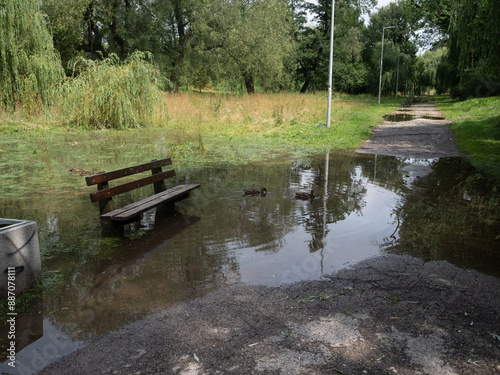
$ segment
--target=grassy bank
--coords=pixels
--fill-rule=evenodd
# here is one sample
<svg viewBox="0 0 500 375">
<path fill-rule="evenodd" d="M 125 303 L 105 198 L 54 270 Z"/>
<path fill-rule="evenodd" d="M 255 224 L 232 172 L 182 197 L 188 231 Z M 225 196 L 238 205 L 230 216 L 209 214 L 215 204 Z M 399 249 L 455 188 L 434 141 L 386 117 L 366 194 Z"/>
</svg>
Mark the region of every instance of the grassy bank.
<svg viewBox="0 0 500 375">
<path fill-rule="evenodd" d="M 397 106 L 396 101 L 388 100 L 378 107 L 374 98 L 367 96 L 335 96 L 332 102 L 332 120 L 330 129 L 325 129 L 327 100 L 325 95 L 283 94 L 262 94 L 238 96 L 199 94 L 166 95 L 168 114 L 168 126 L 174 133 L 200 133 L 205 136 L 222 135 L 227 137 L 242 136 L 252 136 L 279 139 L 284 142 L 298 143 L 318 148 L 354 148 L 369 134 L 370 128 L 379 122 L 383 114 Z"/>
<path fill-rule="evenodd" d="M 372 127 L 378 124 L 385 113 L 390 112 L 398 106 L 396 101 L 389 99 L 378 106 L 374 97 L 365 96 L 334 96 L 332 103 L 332 120 L 330 129 L 325 127 L 327 107 L 326 95 L 283 94 L 263 94 L 236 96 L 201 94 L 166 95 L 168 114 L 167 133 L 175 145 L 191 144 L 191 150 L 197 147 L 209 153 L 220 152 L 227 157 L 228 153 L 224 149 L 235 150 L 246 158 L 260 158 L 269 154 L 292 152 L 305 152 L 328 149 L 354 149 L 369 136 Z"/>
<path fill-rule="evenodd" d="M 451 128 L 455 135 L 460 149 L 468 153 L 472 156 L 471 161 L 475 166 L 487 172 L 500 180 L 500 97 L 482 98 L 476 98 L 463 101 L 454 100 L 444 96 L 436 98 L 435 103 L 439 108 L 452 123 Z"/>
<path fill-rule="evenodd" d="M 54 114 L 28 118 L 18 115 L 0 118 L 0 130 L 3 140 L 0 144 L 0 153 L 12 153 L 13 139 L 32 146 L 18 148 L 16 152 L 29 152 L 37 157 L 38 164 L 43 161 L 45 168 L 51 169 L 50 154 L 54 152 L 78 155 L 81 160 L 90 159 L 96 154 L 85 155 L 92 148 L 101 155 L 109 154 L 121 141 L 128 144 L 120 151 L 132 154 L 143 153 L 149 157 L 151 150 L 143 150 L 152 145 L 147 139 L 155 139 L 155 150 L 193 164 L 204 163 L 208 160 L 235 163 L 266 158 L 273 154 L 294 153 L 298 154 L 327 149 L 353 149 L 369 136 L 371 129 L 381 121 L 382 116 L 398 107 L 398 102 L 392 99 L 384 100 L 381 105 L 376 105 L 376 98 L 368 96 L 334 96 L 332 104 L 332 119 L 330 129 L 326 128 L 326 95 L 274 94 L 238 95 L 183 93 L 178 95 L 165 94 L 167 115 L 154 121 L 155 126 L 145 128 L 118 130 L 86 130 L 67 126 L 63 119 Z M 20 159 L 19 155 L 8 155 Z"/>
</svg>

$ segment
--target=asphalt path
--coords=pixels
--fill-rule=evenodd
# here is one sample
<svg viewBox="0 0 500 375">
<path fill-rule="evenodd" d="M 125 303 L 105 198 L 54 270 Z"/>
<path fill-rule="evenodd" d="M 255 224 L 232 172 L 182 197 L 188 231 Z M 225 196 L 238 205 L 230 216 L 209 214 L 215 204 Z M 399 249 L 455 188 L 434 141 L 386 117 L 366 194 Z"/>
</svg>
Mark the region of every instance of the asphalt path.
<svg viewBox="0 0 500 375">
<path fill-rule="evenodd" d="M 419 158 L 428 159 L 442 157 L 462 157 L 468 155 L 459 151 L 453 136 L 448 127 L 450 123 L 431 101 L 422 103 L 415 103 L 408 107 L 404 107 L 389 115 L 387 119 L 374 129 L 370 138 L 361 145 L 356 151 L 360 153 L 365 153 L 387 155 L 411 158 Z"/>
</svg>

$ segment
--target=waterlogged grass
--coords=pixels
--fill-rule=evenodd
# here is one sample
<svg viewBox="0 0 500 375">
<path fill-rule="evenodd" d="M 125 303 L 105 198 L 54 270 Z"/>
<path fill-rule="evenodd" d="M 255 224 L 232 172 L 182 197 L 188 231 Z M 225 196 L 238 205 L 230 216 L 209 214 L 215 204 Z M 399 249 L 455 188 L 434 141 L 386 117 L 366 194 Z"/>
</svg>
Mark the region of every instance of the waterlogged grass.
<svg viewBox="0 0 500 375">
<path fill-rule="evenodd" d="M 166 94 L 165 99 L 169 113 L 168 118 L 157 126 L 137 129 L 113 130 L 87 130 L 69 128 L 52 116 L 26 119 L 19 115 L 0 118 L 0 174 L 2 181 L 0 191 L 2 198 L 20 198 L 26 193 L 43 194 L 56 191 L 69 195 L 80 195 L 88 192 L 81 174 L 68 172 L 72 167 L 88 170 L 111 170 L 166 156 L 172 156 L 177 173 L 182 175 L 183 169 L 211 166 L 258 162 L 281 155 L 297 158 L 310 153 L 327 149 L 354 149 L 364 140 L 369 137 L 371 129 L 381 121 L 382 116 L 398 107 L 400 102 L 388 99 L 378 106 L 374 97 L 337 96 L 333 98 L 331 128 L 326 128 L 326 95 L 273 94 L 235 95 L 185 93 L 180 95 Z"/>
<path fill-rule="evenodd" d="M 480 98 L 476 98 L 463 101 L 453 100 L 448 97 L 441 97 L 436 100 L 436 104 L 441 109 L 448 119 L 452 121 L 451 127 L 457 139 L 460 149 L 468 153 L 472 156 L 471 162 L 477 167 L 500 179 L 500 97 Z"/>
</svg>

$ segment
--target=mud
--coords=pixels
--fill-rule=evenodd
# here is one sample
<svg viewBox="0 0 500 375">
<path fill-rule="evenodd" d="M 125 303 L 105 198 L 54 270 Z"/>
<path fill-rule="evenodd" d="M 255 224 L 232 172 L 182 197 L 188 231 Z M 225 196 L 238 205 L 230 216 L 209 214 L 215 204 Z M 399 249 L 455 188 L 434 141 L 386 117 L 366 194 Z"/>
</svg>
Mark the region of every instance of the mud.
<svg viewBox="0 0 500 375">
<path fill-rule="evenodd" d="M 241 286 L 223 289 L 140 320 L 85 346 L 43 370 L 39 374 L 194 374 L 434 374 L 500 374 L 500 317 L 498 313 L 500 279 L 458 268 L 446 262 L 425 262 L 405 256 L 383 256 L 362 262 L 353 268 L 342 270 L 319 281 L 301 282 L 276 288 Z"/>
</svg>

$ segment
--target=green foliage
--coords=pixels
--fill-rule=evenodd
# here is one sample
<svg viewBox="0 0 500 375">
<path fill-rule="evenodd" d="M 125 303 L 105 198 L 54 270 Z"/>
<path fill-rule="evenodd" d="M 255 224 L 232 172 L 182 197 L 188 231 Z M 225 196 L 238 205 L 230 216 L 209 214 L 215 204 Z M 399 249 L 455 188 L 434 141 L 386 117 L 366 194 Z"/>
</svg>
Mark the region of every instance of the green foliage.
<svg viewBox="0 0 500 375">
<path fill-rule="evenodd" d="M 200 37 L 200 43 L 196 48 L 198 52 L 208 56 L 212 66 L 218 66 L 216 74 L 224 78 L 234 86 L 244 84 L 248 93 L 254 93 L 256 80 L 267 91 L 275 91 L 289 86 L 290 79 L 287 73 L 286 62 L 291 60 L 293 49 L 292 33 L 293 29 L 293 16 L 290 12 L 287 0 L 250 1 L 245 3 L 231 2 L 224 0 L 215 0 L 203 9 L 203 14 L 194 25 L 194 33 Z"/>
<path fill-rule="evenodd" d="M 383 27 L 396 26 L 396 28 L 386 29 L 384 37 L 386 42 L 391 42 L 400 49 L 401 52 L 411 56 L 416 55 L 418 48 L 416 43 L 417 31 L 420 26 L 418 13 L 415 12 L 411 5 L 411 2 L 407 0 L 401 0 L 383 7 L 376 13 L 371 16 L 369 24 L 367 28 L 368 45 L 373 46 L 381 41 Z"/>
<path fill-rule="evenodd" d="M 335 17 L 333 69 L 332 85 L 334 90 L 351 93 L 363 92 L 366 87 L 368 72 L 363 56 L 366 48 L 364 34 L 365 28 L 362 15 L 367 13 L 373 2 L 369 0 L 358 1 L 343 0 L 335 2 Z M 318 24 L 303 29 L 297 36 L 298 45 L 297 52 L 297 65 L 296 76 L 298 83 L 302 84 L 301 91 L 303 93 L 312 88 L 317 89 L 327 89 L 329 65 L 331 18 L 331 1 L 322 0 L 315 4 L 309 4 L 307 8 Z"/>
<path fill-rule="evenodd" d="M 362 37 L 362 29 L 359 27 L 353 27 L 347 30 L 345 34 L 336 39 L 334 51 L 334 64 L 335 68 L 333 71 L 333 86 L 337 91 L 352 93 L 360 93 L 366 86 L 368 74 L 368 67 L 362 60 L 362 54 L 364 50 L 364 45 Z"/>
<path fill-rule="evenodd" d="M 68 74 L 71 74 L 71 68 L 67 66 L 69 61 L 77 56 L 83 48 L 84 37 L 87 33 L 85 32 L 88 26 L 88 21 L 85 17 L 87 11 L 92 0 L 45 0 L 41 2 L 42 10 L 47 16 L 47 24 L 50 31 L 53 36 L 54 46 L 60 53 L 63 66 Z"/>
<path fill-rule="evenodd" d="M 408 79 L 412 84 L 415 79 L 413 66 L 415 61 L 418 48 L 417 43 L 418 39 L 417 30 L 419 27 L 419 17 L 411 6 L 409 1 L 406 0 L 395 3 L 391 3 L 387 6 L 383 7 L 376 13 L 372 15 L 366 31 L 367 42 L 365 57 L 369 66 L 369 75 L 368 90 L 374 93 L 378 92 L 380 68 L 380 59 L 382 36 L 384 36 L 384 53 L 383 68 L 382 93 L 393 93 L 396 87 L 398 55 L 401 54 L 400 61 L 400 84 Z M 386 28 L 383 33 L 383 27 L 396 26 L 393 28 Z"/>
<path fill-rule="evenodd" d="M 136 52 L 132 55 L 122 64 L 117 56 L 112 54 L 109 58 L 99 61 L 88 60 L 81 58 L 75 63 L 75 67 L 80 73 L 76 77 L 69 79 L 61 86 L 59 91 L 62 114 L 69 124 L 80 127 L 101 128 L 129 128 L 152 124 L 155 115 L 163 110 L 162 94 L 156 86 L 158 75 L 154 67 L 146 61 L 147 53 Z"/>
<path fill-rule="evenodd" d="M 482 97 L 500 94 L 500 40 L 498 28 L 498 20 L 500 16 L 500 2 L 496 0 L 483 0 L 479 1 L 467 0 L 421 0 L 416 2 L 429 22 L 433 22 L 439 29 L 444 36 L 449 52 L 440 65 L 438 79 L 439 91 L 449 90 L 452 95 L 465 99 L 471 97 Z"/>
<path fill-rule="evenodd" d="M 54 85 L 62 80 L 63 72 L 58 53 L 54 50 L 51 37 L 47 29 L 42 13 L 40 12 L 39 1 L 33 0 L 2 0 L 0 4 L 0 102 L 4 110 L 14 110 L 20 106 L 28 113 L 40 111 L 44 104 L 50 102 Z"/>
<path fill-rule="evenodd" d="M 417 69 L 417 81 L 421 87 L 425 90 L 427 88 L 438 87 L 438 67 L 447 52 L 447 48 L 443 47 L 436 50 L 428 51 L 421 55 L 417 57 L 417 61 L 416 65 Z"/>
<path fill-rule="evenodd" d="M 499 178 L 500 178 L 500 115 L 500 97 L 480 98 L 476 98 L 463 101 L 452 100 L 448 97 L 441 97 L 436 102 L 440 108 L 452 122 L 451 128 L 456 136 L 461 149 L 473 156 L 473 163 L 478 167 Z"/>
</svg>

